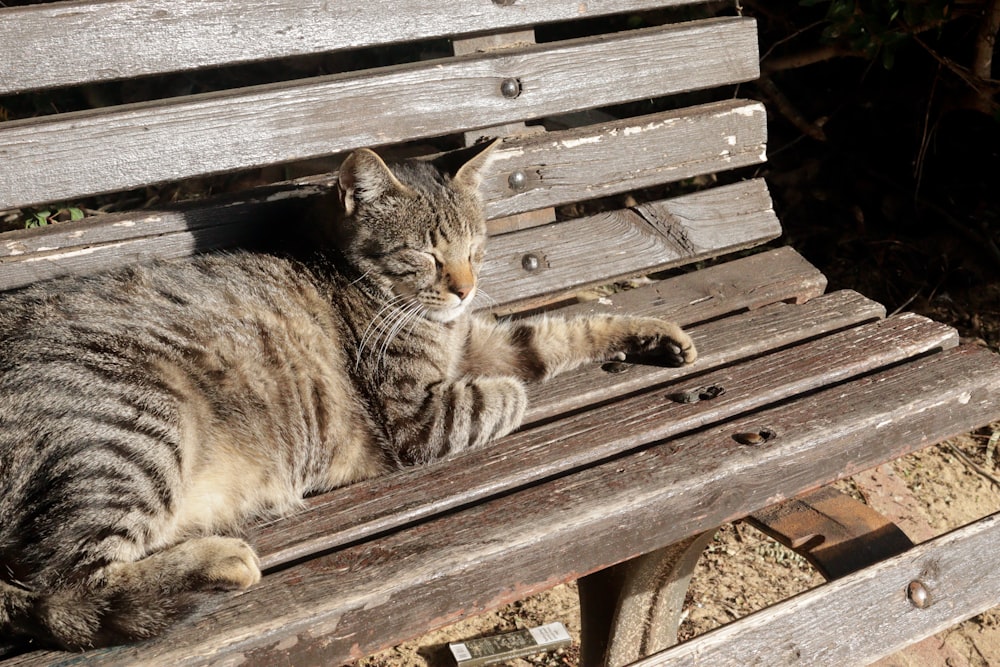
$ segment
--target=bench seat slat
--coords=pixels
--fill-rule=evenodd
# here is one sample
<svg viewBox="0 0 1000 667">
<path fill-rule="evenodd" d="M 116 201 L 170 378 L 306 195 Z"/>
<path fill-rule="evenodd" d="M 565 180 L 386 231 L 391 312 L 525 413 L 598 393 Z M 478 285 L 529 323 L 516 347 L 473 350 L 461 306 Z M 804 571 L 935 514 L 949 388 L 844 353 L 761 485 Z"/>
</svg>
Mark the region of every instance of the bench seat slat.
<svg viewBox="0 0 1000 667">
<path fill-rule="evenodd" d="M 576 110 L 754 79 L 758 74 L 756 23 L 747 18 L 720 18 L 387 68 L 358 73 L 195 96 L 177 101 L 117 107 L 0 124 L 0 209 L 137 187 L 152 183 L 323 156 L 361 146 L 382 145 L 546 116 Z M 501 95 L 501 82 L 508 78 L 520 79 L 521 94 L 512 100 Z"/>
<path fill-rule="evenodd" d="M 455 2 L 451 0 L 367 0 L 362 12 L 356 5 L 342 2 L 304 3 L 297 0 L 271 0 L 255 3 L 194 0 L 178 0 L 168 3 L 151 0 L 104 0 L 6 8 L 0 10 L 0 94 L 341 50 L 488 31 L 512 30 L 524 26 L 697 3 L 704 0 L 561 0 L 523 0 L 510 7 L 486 0 Z M 401 14 L 415 10 L 419 3 L 420 20 L 400 20 Z M 59 35 L 59 48 L 52 48 L 51 35 Z"/>
<path fill-rule="evenodd" d="M 152 664 L 192 665 L 215 661 L 236 661 L 250 665 L 291 664 L 306 657 L 337 665 L 415 634 L 615 563 L 625 554 L 645 552 L 715 526 L 962 431 L 989 418 L 1000 395 L 1000 359 L 975 346 L 962 346 L 798 398 L 790 403 L 710 427 L 588 469 L 473 506 L 370 542 L 358 544 L 267 575 L 261 585 L 218 602 L 193 624 L 178 628 L 140 647 L 126 646 L 93 652 L 86 657 L 95 665 Z M 761 447 L 738 444 L 732 435 L 766 426 L 778 434 Z M 37 665 L 57 656 L 40 652 L 13 659 L 12 666 Z M 756 377 L 741 378 L 736 386 L 754 382 Z M 635 422 L 625 421 L 616 427 L 619 432 Z"/>
<path fill-rule="evenodd" d="M 711 664 L 720 667 L 741 667 L 751 664 L 781 665 L 801 664 L 813 667 L 838 667 L 848 664 L 868 664 L 999 604 L 1000 596 L 1000 514 L 994 514 L 922 544 L 902 554 L 782 602 L 678 646 L 636 662 L 632 667 L 679 667 Z M 906 590 L 912 581 L 921 581 L 930 592 L 930 606 L 920 609 L 906 599 Z"/>
<path fill-rule="evenodd" d="M 748 316 L 727 318 L 688 329 L 699 350 L 705 350 L 702 369 L 731 363 L 836 330 L 876 320 L 884 316 L 884 307 L 852 291 L 840 291 L 825 296 L 808 307 L 777 304 Z M 635 391 L 683 377 L 684 370 L 636 363 L 622 373 L 607 373 L 594 368 L 579 369 L 538 385 L 532 385 L 529 390 L 529 405 L 525 420 L 528 425 Z M 652 313 L 671 318 L 670 309 L 662 306 Z"/>
</svg>

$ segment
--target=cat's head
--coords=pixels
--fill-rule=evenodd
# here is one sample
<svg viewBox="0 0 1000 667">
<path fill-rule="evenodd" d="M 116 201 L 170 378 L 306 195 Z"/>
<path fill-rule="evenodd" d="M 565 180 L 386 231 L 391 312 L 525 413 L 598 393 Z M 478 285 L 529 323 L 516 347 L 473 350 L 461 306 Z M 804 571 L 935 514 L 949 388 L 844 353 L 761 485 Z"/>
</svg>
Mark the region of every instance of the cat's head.
<svg viewBox="0 0 1000 667">
<path fill-rule="evenodd" d="M 341 166 L 338 180 L 343 216 L 340 226 L 342 250 L 356 268 L 393 293 L 400 308 L 412 307 L 427 318 L 444 322 L 453 320 L 465 312 L 475 295 L 486 241 L 486 227 L 478 186 L 494 142 L 450 153 L 435 161 L 410 160 L 389 166 L 372 150 L 360 149 L 350 154 Z"/>
</svg>

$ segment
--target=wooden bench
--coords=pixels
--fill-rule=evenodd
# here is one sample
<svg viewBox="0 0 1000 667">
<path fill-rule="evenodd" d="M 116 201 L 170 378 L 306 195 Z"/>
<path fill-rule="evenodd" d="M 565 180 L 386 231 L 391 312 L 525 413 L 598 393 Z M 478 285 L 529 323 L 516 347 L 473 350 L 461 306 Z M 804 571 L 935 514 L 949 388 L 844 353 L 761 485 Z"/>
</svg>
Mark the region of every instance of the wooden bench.
<svg viewBox="0 0 1000 667">
<path fill-rule="evenodd" d="M 888 522 L 825 485 L 1000 417 L 1000 358 L 984 349 L 960 344 L 954 330 L 910 313 L 885 317 L 883 307 L 850 290 L 824 294 L 825 278 L 790 248 L 778 246 L 581 302 L 571 295 L 599 285 L 697 263 L 769 242 L 782 234 L 765 183 L 744 168 L 765 160 L 766 109 L 733 86 L 759 76 L 756 23 L 716 4 L 681 0 L 375 0 L 364 3 L 78 0 L 0 9 L 0 107 L 25 117 L 0 123 L 0 210 L 85 212 L 109 203 L 116 212 L 0 235 L 0 289 L 12 289 L 53 276 L 234 246 L 285 247 L 333 184 L 332 171 L 346 152 L 364 145 L 417 155 L 455 149 L 484 136 L 507 135 L 483 187 L 492 235 L 482 282 L 500 315 L 534 311 L 659 313 L 688 327 L 701 351 L 697 364 L 684 370 L 618 362 L 584 369 L 533 388 L 525 427 L 488 449 L 351 486 L 309 500 L 307 510 L 253 532 L 267 576 L 248 592 L 222 596 L 202 613 L 156 641 L 77 654 L 10 651 L 3 665 L 339 664 L 565 581 L 580 580 L 585 664 L 832 665 L 864 663 L 1000 603 L 1000 517 L 994 516 L 916 546 Z M 810 557 L 831 583 L 672 648 L 685 589 L 697 556 L 717 526 L 745 516 Z M 180 181 L 208 196 L 167 204 Z"/>
</svg>

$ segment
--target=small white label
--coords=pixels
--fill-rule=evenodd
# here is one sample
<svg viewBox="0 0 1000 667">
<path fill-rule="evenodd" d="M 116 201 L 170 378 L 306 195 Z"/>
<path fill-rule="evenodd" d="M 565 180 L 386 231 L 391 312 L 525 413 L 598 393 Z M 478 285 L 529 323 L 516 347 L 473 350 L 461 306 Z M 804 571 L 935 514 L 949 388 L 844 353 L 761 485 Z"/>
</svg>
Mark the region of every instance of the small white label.
<svg viewBox="0 0 1000 667">
<path fill-rule="evenodd" d="M 545 645 L 570 640 L 570 636 L 562 623 L 557 622 L 529 629 L 532 636 L 539 645 Z"/>
<path fill-rule="evenodd" d="M 472 659 L 471 654 L 464 643 L 459 643 L 457 644 L 449 644 L 449 647 L 457 663 L 458 662 Z"/>
</svg>

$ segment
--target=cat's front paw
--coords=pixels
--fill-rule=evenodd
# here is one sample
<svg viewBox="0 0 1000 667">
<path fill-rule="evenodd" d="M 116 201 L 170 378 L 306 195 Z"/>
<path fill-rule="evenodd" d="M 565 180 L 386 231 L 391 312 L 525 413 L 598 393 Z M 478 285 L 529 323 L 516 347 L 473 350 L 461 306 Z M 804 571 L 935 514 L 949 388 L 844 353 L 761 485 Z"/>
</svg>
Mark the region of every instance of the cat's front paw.
<svg viewBox="0 0 1000 667">
<path fill-rule="evenodd" d="M 655 318 L 636 318 L 633 322 L 632 330 L 625 335 L 623 353 L 627 356 L 632 355 L 644 357 L 650 357 L 661 360 L 672 366 L 681 366 L 693 363 L 698 358 L 697 350 L 690 336 L 675 323 Z"/>
</svg>

